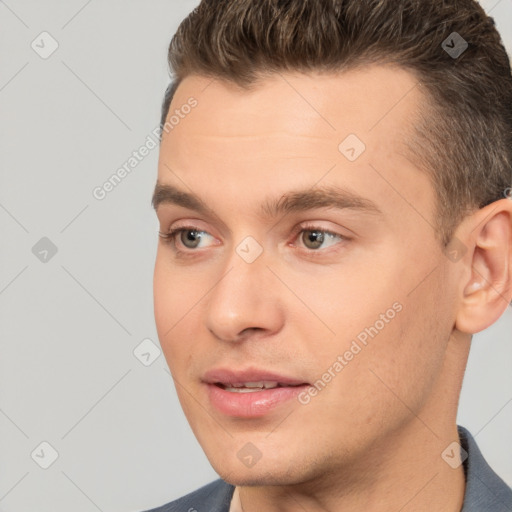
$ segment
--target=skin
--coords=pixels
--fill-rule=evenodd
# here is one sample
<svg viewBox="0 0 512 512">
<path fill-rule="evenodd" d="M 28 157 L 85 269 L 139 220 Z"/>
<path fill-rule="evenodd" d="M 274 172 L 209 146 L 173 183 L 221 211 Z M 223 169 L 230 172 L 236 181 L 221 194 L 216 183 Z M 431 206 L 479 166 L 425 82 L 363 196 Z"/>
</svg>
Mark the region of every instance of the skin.
<svg viewBox="0 0 512 512">
<path fill-rule="evenodd" d="M 198 249 L 188 249 L 178 234 L 175 248 L 159 239 L 154 276 L 154 307 L 158 333 L 185 415 L 214 469 L 222 478 L 236 486 L 245 511 L 348 510 L 461 511 L 465 485 L 462 465 L 453 470 L 440 455 L 451 442 L 458 441 L 456 426 L 457 405 L 472 335 L 497 321 L 512 297 L 512 201 L 505 198 L 467 216 L 454 233 L 467 250 L 456 262 L 447 257 L 433 231 L 435 196 L 429 177 L 406 158 L 403 143 L 419 106 L 426 100 L 416 79 L 404 70 L 375 65 L 338 74 L 277 74 L 265 78 L 250 92 L 231 84 L 192 74 L 178 88 L 169 112 L 185 104 L 192 95 L 199 105 L 162 139 L 157 181 L 197 194 L 213 213 L 209 217 L 173 204 L 161 204 L 157 210 L 161 233 L 189 223 L 207 232 Z M 314 383 L 348 348 L 359 332 L 372 325 L 397 301 L 404 307 L 306 406 L 293 399 L 260 419 L 226 418 L 210 404 L 201 376 L 213 367 L 263 368 Z M 289 190 L 328 185 L 346 188 L 374 202 L 383 214 L 321 208 L 268 219 L 260 216 L 260 204 L 269 196 L 278 198 Z M 349 238 L 326 240 L 321 248 L 311 249 L 305 232 L 293 231 L 306 222 Z M 246 263 L 234 250 L 247 235 L 257 240 L 264 252 L 252 263 Z M 337 148 L 348 134 L 356 134 L 367 149 L 352 163 Z M 245 467 L 236 454 L 249 441 L 263 454 L 253 467 Z"/>
</svg>

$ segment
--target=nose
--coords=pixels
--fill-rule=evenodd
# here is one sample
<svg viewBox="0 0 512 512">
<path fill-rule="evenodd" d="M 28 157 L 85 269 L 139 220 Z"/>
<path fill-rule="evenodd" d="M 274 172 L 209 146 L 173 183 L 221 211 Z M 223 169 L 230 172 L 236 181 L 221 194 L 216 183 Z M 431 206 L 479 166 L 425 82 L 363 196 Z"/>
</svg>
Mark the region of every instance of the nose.
<svg viewBox="0 0 512 512">
<path fill-rule="evenodd" d="M 283 294 L 282 285 L 276 277 L 268 267 L 264 251 L 255 261 L 248 263 L 233 250 L 233 255 L 226 264 L 224 273 L 209 295 L 206 310 L 206 325 L 210 332 L 218 339 L 229 342 L 236 342 L 241 341 L 257 333 L 261 336 L 277 333 L 282 327 L 284 319 L 284 309 L 279 296 Z"/>
</svg>

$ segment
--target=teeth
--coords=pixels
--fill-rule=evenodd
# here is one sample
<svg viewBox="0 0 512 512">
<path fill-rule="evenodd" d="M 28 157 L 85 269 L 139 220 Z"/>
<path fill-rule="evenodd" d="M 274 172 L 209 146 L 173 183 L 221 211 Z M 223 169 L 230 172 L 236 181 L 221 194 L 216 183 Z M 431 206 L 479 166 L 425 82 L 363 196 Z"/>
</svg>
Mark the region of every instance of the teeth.
<svg viewBox="0 0 512 512">
<path fill-rule="evenodd" d="M 278 382 L 270 381 L 261 381 L 259 382 L 248 382 L 243 384 L 244 387 L 251 388 L 263 388 L 263 387 L 267 389 L 270 388 L 274 388 L 278 386 Z"/>
<path fill-rule="evenodd" d="M 248 393 L 260 391 L 264 388 L 255 388 L 235 387 L 225 387 L 224 390 L 232 392 L 241 393 Z"/>
<path fill-rule="evenodd" d="M 225 390 L 237 392 L 251 392 L 258 391 L 264 389 L 270 389 L 278 387 L 278 382 L 274 381 L 261 381 L 257 382 L 234 383 L 230 383 L 227 385 L 223 386 Z"/>
</svg>

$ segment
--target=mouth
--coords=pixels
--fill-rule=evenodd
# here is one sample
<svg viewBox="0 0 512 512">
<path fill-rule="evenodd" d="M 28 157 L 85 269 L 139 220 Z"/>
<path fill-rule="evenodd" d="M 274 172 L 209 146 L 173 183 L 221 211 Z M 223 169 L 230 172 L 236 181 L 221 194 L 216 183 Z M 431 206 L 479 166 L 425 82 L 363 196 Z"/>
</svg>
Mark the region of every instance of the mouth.
<svg viewBox="0 0 512 512">
<path fill-rule="evenodd" d="M 258 382 L 230 383 L 225 383 L 219 382 L 213 383 L 217 386 L 224 390 L 229 392 L 242 393 L 247 393 L 256 392 L 269 389 L 273 389 L 285 387 L 299 387 L 305 384 L 290 384 L 282 383 L 275 381 L 260 381 Z"/>
<path fill-rule="evenodd" d="M 204 376 L 203 381 L 207 386 L 208 398 L 212 406 L 223 415 L 232 417 L 247 418 L 262 417 L 282 407 L 311 384 L 301 380 L 260 370 L 254 370 L 234 371 L 226 369 L 208 371 Z"/>
</svg>

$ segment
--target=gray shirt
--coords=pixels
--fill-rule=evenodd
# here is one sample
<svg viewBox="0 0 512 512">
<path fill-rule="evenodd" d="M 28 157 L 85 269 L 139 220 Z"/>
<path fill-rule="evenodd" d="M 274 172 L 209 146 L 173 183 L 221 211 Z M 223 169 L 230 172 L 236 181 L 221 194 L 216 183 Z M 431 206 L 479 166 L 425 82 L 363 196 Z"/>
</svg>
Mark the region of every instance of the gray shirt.
<svg viewBox="0 0 512 512">
<path fill-rule="evenodd" d="M 463 507 L 461 512 L 512 512 L 512 491 L 490 467 L 485 460 L 473 437 L 465 428 L 458 426 L 461 447 L 469 454 L 463 464 L 466 480 L 466 484 Z M 161 507 L 145 512 L 228 512 L 235 487 L 219 479 L 179 499 Z"/>
</svg>

